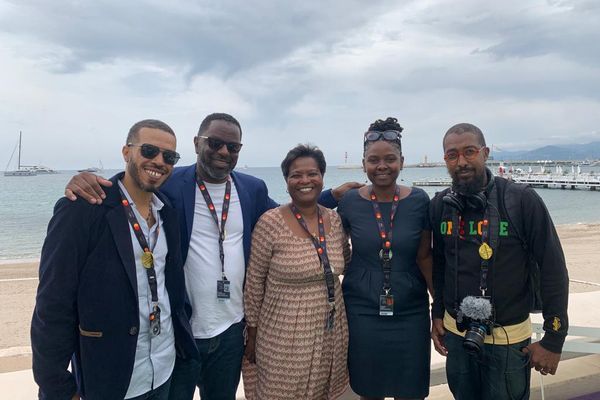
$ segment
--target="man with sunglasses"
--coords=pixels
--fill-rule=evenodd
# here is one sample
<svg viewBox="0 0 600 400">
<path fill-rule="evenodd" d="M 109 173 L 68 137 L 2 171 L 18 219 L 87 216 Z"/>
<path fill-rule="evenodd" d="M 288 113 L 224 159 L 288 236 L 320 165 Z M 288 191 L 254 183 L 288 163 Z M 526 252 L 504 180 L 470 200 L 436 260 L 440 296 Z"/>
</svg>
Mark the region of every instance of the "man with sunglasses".
<svg viewBox="0 0 600 400">
<path fill-rule="evenodd" d="M 175 169 L 173 175 L 161 189 L 179 212 L 187 296 L 190 304 L 190 321 L 200 356 L 200 362 L 182 357 L 177 358 L 169 398 L 179 400 L 191 399 L 197 385 L 203 400 L 234 400 L 239 381 L 244 347 L 244 314 L 242 296 L 246 265 L 249 257 L 251 234 L 255 224 L 264 212 L 278 205 L 270 198 L 264 181 L 249 175 L 234 171 L 242 145 L 242 130 L 238 121 L 229 114 L 215 113 L 207 116 L 202 122 L 194 142 L 197 159 L 196 164 Z M 89 201 L 100 202 L 102 191 L 98 183 L 105 185 L 106 181 L 91 174 L 81 174 L 68 184 L 66 194 L 73 197 L 73 191 Z M 330 207 L 337 207 L 337 201 L 347 190 L 361 184 L 349 183 L 332 190 L 323 191 L 321 203 Z"/>
<path fill-rule="evenodd" d="M 434 260 L 433 278 L 435 295 L 432 310 L 433 321 L 431 335 L 436 351 L 447 357 L 446 370 L 449 387 L 455 397 L 462 400 L 491 399 L 508 400 L 529 398 L 530 367 L 544 374 L 556 374 L 562 348 L 567 332 L 568 274 L 560 242 L 549 214 L 542 200 L 532 188 L 496 177 L 484 166 L 490 153 L 481 130 L 472 124 L 462 123 L 449 128 L 443 139 L 444 157 L 453 187 L 436 194 L 430 205 Z M 529 313 L 535 308 L 533 300 L 537 286 L 541 286 L 541 306 L 543 314 L 545 335 L 540 342 L 530 343 L 531 327 Z"/>
<path fill-rule="evenodd" d="M 31 329 L 34 377 L 39 386 L 39 398 L 44 399 L 106 399 L 167 400 L 177 351 L 191 358 L 198 357 L 184 305 L 184 276 L 176 212 L 157 191 L 170 175 L 178 158 L 175 134 L 169 126 L 159 120 L 144 120 L 132 125 L 122 150 L 127 169 L 112 178 L 103 203 L 98 208 L 82 200 L 71 202 L 64 198 L 57 201 L 41 254 L 39 285 Z M 67 368 L 70 361 L 72 365 L 71 372 Z"/>
</svg>

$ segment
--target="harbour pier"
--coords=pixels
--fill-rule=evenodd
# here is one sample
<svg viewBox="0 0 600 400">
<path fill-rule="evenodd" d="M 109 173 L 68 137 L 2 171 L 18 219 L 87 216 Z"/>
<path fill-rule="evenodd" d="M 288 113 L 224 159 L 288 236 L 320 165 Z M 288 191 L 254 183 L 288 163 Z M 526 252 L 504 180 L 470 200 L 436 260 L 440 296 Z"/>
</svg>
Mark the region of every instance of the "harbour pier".
<svg viewBox="0 0 600 400">
<path fill-rule="evenodd" d="M 544 175 L 537 175 L 513 175 L 510 177 L 514 182 L 528 184 L 536 188 L 542 188 L 549 189 L 556 188 L 565 190 L 566 189 L 572 190 L 581 189 L 595 191 L 600 190 L 600 177 L 587 175 L 564 176 Z"/>
</svg>

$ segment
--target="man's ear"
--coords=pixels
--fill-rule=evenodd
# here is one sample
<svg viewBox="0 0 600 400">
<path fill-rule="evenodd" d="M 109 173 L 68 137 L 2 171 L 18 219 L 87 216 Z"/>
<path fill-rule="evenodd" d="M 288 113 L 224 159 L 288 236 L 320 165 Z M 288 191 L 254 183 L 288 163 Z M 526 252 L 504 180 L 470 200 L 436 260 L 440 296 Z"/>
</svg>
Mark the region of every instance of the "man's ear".
<svg viewBox="0 0 600 400">
<path fill-rule="evenodd" d="M 128 163 L 130 158 L 130 147 L 126 145 L 124 145 L 122 149 L 122 154 L 125 162 Z"/>
<path fill-rule="evenodd" d="M 487 161 L 489 156 L 490 151 L 489 147 L 486 146 L 482 151 L 484 152 L 484 161 Z"/>
</svg>

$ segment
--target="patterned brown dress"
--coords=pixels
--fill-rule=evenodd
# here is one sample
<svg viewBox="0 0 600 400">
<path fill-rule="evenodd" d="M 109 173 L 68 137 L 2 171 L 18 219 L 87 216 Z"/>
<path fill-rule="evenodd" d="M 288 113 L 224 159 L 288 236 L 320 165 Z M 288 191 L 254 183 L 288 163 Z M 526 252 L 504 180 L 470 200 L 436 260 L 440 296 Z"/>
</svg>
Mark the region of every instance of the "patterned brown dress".
<svg viewBox="0 0 600 400">
<path fill-rule="evenodd" d="M 336 308 L 334 328 L 331 332 L 324 328 L 329 309 L 323 270 L 315 249 L 310 239 L 295 236 L 285 222 L 279 208 L 265 212 L 254 228 L 251 253 L 245 287 L 244 299 L 247 325 L 257 327 L 256 350 L 256 364 L 250 364 L 244 359 L 243 376 L 245 393 L 248 400 L 262 400 L 297 399 L 316 400 L 335 399 L 344 392 L 348 384 L 347 356 L 348 332 L 345 310 L 339 279 L 335 279 L 335 294 Z M 326 237 L 327 251 L 334 274 L 338 278 L 343 272 L 349 253 L 348 241 L 339 217 L 335 211 L 323 209 L 330 216 L 331 228 Z"/>
</svg>

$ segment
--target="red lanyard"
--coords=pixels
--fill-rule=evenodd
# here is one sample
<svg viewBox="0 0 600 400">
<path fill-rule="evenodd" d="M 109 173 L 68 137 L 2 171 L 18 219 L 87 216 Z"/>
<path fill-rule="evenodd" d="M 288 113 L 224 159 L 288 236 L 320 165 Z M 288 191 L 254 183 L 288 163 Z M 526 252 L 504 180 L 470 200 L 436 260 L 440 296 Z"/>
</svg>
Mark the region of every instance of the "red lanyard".
<svg viewBox="0 0 600 400">
<path fill-rule="evenodd" d="M 225 239 L 225 227 L 228 215 L 231 193 L 231 183 L 229 179 L 227 180 L 226 185 L 222 208 L 221 219 L 221 223 L 219 223 L 219 218 L 212 200 L 204 182 L 198 177 L 196 177 L 198 187 L 202 194 L 219 232 L 219 236 L 218 240 L 219 246 L 219 254 L 222 267 L 222 276 L 223 280 L 227 280 L 224 269 L 224 248 L 223 244 Z"/>
<path fill-rule="evenodd" d="M 143 266 L 146 271 L 151 294 L 151 298 L 153 305 L 153 309 L 149 316 L 151 332 L 155 336 L 160 334 L 160 313 L 161 311 L 158 305 L 158 296 L 156 272 L 154 268 L 154 263 L 153 254 L 142 231 L 137 218 L 127 198 L 120 187 L 119 189 L 127 218 L 133 230 L 139 244 L 145 253 L 142 254 L 141 261 Z"/>
<path fill-rule="evenodd" d="M 385 293 L 388 294 L 391 289 L 391 259 L 393 255 L 391 250 L 393 229 L 393 222 L 399 202 L 400 187 L 396 185 L 396 187 L 390 214 L 390 227 L 389 232 L 386 232 L 379 204 L 376 195 L 372 189 L 370 195 L 371 202 L 378 227 L 380 237 L 382 241 L 381 249 L 379 254 L 382 264 L 384 279 L 383 288 Z"/>
<path fill-rule="evenodd" d="M 308 233 L 315 248 L 320 261 L 323 268 L 327 290 L 328 301 L 330 308 L 326 322 L 326 329 L 329 330 L 333 329 L 335 309 L 335 293 L 333 272 L 331 268 L 327 253 L 324 223 L 320 209 L 317 205 L 317 213 L 319 237 L 318 239 L 312 235 L 304 219 L 298 209 L 294 204 L 290 204 L 290 208 L 296 219 L 304 231 Z"/>
</svg>

